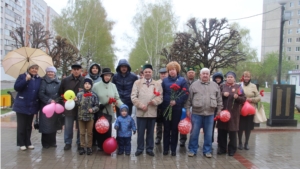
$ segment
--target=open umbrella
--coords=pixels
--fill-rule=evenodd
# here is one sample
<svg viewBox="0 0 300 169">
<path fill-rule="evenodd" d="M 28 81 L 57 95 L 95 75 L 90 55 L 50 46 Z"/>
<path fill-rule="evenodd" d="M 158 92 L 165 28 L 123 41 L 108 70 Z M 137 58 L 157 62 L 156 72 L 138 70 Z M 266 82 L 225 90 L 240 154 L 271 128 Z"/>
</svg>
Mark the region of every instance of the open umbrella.
<svg viewBox="0 0 300 169">
<path fill-rule="evenodd" d="M 22 48 L 17 49 L 8 53 L 2 61 L 2 65 L 6 74 L 16 78 L 21 74 L 27 71 L 28 66 L 33 64 L 37 64 L 39 67 L 38 73 L 40 76 L 44 76 L 46 72 L 45 71 L 48 66 L 53 66 L 52 58 L 44 52 L 42 50 L 33 48 L 26 47 L 22 47 Z"/>
</svg>

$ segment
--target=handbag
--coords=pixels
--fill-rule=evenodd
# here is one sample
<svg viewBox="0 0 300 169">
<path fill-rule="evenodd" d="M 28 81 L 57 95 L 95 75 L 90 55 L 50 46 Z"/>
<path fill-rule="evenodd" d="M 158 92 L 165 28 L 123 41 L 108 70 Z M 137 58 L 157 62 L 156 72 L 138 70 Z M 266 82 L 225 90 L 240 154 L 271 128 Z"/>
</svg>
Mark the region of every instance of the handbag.
<svg viewBox="0 0 300 169">
<path fill-rule="evenodd" d="M 261 103 L 258 109 L 256 109 L 256 113 L 255 113 L 253 122 L 255 123 L 259 123 L 266 122 L 267 120 L 265 113 L 264 107 L 262 103 Z"/>
<path fill-rule="evenodd" d="M 39 114 L 36 114 L 35 120 L 34 123 L 34 129 L 37 130 L 39 129 L 39 119 L 38 121 Z"/>
</svg>

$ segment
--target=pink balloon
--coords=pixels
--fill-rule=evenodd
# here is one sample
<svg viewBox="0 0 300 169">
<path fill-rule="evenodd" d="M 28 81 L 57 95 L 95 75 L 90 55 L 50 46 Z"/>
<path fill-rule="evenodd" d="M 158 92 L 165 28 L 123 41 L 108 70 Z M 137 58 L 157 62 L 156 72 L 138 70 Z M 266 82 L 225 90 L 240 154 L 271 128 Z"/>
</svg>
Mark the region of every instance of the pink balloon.
<svg viewBox="0 0 300 169">
<path fill-rule="evenodd" d="M 55 112 L 58 114 L 60 114 L 64 112 L 64 107 L 61 105 L 56 103 L 55 106 Z"/>
<path fill-rule="evenodd" d="M 43 111 L 42 109 L 43 112 L 46 116 L 48 118 L 52 117 L 54 113 L 55 107 L 55 103 L 50 103 L 52 104 L 49 104 L 43 107 Z"/>
</svg>

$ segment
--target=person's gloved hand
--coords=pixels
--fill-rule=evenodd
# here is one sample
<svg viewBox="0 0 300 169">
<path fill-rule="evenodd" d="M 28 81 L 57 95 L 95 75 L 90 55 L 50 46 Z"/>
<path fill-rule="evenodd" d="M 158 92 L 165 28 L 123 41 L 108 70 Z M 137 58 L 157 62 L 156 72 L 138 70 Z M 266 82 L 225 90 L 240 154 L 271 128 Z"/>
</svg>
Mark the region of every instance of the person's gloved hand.
<svg viewBox="0 0 300 169">
<path fill-rule="evenodd" d="M 133 131 L 134 136 L 136 133 L 136 131 Z"/>
</svg>

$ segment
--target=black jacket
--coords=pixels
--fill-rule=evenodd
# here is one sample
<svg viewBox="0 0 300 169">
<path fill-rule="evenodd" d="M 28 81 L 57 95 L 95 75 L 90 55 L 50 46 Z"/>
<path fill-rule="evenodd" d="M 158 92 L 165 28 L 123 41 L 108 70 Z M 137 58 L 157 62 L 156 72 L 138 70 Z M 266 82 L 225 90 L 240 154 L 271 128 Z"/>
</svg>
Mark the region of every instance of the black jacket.
<svg viewBox="0 0 300 169">
<path fill-rule="evenodd" d="M 65 91 L 70 90 L 72 90 L 75 94 L 76 96 L 79 91 L 79 88 L 83 89 L 84 79 L 84 77 L 82 76 L 77 77 L 79 78 L 75 78 L 71 73 L 71 75 L 62 80 L 61 83 L 59 90 L 59 96 L 63 95 Z M 75 108 L 71 110 L 65 110 L 64 112 L 66 116 L 76 116 L 78 112 L 78 108 L 75 104 Z"/>
<path fill-rule="evenodd" d="M 58 93 L 60 82 L 57 78 L 51 80 L 51 79 L 46 76 L 42 79 L 41 85 L 39 91 L 39 98 L 41 101 L 41 107 L 39 115 L 39 132 L 48 134 L 56 132 L 56 123 L 58 119 L 59 114 L 54 113 L 52 117 L 48 118 L 45 115 L 42 111 L 43 107 L 47 105 L 52 101 L 50 100 L 56 100 L 60 97 Z"/>
<path fill-rule="evenodd" d="M 115 84 L 119 94 L 120 98 L 124 104 L 131 105 L 132 105 L 131 96 L 132 88 L 135 81 L 139 79 L 138 78 L 135 74 L 131 73 L 131 68 L 129 64 L 126 59 L 121 59 L 116 69 L 117 73 L 113 76 L 112 84 L 113 82 Z M 126 74 L 124 75 L 123 76 L 120 70 L 120 66 L 121 66 L 124 65 L 128 67 L 128 70 Z"/>
</svg>

